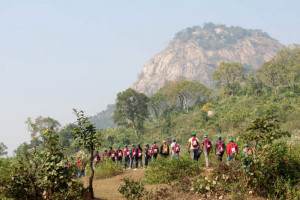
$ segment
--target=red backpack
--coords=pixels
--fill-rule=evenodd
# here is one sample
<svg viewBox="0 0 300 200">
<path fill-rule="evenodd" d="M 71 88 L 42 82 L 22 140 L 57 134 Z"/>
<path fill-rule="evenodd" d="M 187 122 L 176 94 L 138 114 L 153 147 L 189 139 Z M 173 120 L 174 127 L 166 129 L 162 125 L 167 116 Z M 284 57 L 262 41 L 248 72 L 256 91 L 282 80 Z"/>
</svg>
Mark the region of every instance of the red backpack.
<svg viewBox="0 0 300 200">
<path fill-rule="evenodd" d="M 148 147 L 147 155 L 150 156 L 151 156 L 151 149 L 152 148 Z"/>
<path fill-rule="evenodd" d="M 233 143 L 231 147 L 231 151 L 230 149 L 231 155 L 233 155 L 237 153 L 237 145 Z"/>
<path fill-rule="evenodd" d="M 128 148 L 126 147 L 124 150 L 124 154 L 125 156 L 129 156 L 129 152 L 130 153 Z"/>
<path fill-rule="evenodd" d="M 132 157 L 134 157 L 136 153 L 136 150 L 133 146 L 132 151 Z"/>
<path fill-rule="evenodd" d="M 192 146 L 195 147 L 193 148 L 198 147 L 198 142 L 196 138 L 194 136 L 192 139 Z"/>
<path fill-rule="evenodd" d="M 117 157 L 119 158 L 123 156 L 123 154 L 121 150 L 118 150 L 117 153 Z"/>
<path fill-rule="evenodd" d="M 154 155 L 158 154 L 158 147 L 155 143 L 153 146 L 153 153 Z"/>
<path fill-rule="evenodd" d="M 205 140 L 204 138 L 204 145 L 206 150 L 213 148 L 212 147 L 211 141 L 210 140 L 206 138 Z"/>
<path fill-rule="evenodd" d="M 142 157 L 142 149 L 138 148 L 138 158 Z"/>
<path fill-rule="evenodd" d="M 112 150 L 111 153 L 111 158 L 115 158 L 115 151 Z"/>
<path fill-rule="evenodd" d="M 180 148 L 178 144 L 176 143 L 175 142 L 174 151 L 175 153 L 179 153 L 180 152 Z"/>
<path fill-rule="evenodd" d="M 224 141 L 220 140 L 217 142 L 219 143 L 218 146 L 218 150 L 220 153 L 224 152 L 225 148 L 224 150 L 223 143 L 223 142 Z"/>
</svg>

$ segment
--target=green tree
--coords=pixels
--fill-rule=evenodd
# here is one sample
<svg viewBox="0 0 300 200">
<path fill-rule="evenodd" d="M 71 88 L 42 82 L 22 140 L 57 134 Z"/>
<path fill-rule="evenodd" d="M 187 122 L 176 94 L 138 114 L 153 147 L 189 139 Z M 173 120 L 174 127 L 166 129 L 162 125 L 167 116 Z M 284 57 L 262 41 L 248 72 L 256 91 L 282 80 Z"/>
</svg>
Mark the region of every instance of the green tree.
<svg viewBox="0 0 300 200">
<path fill-rule="evenodd" d="M 181 81 L 176 81 L 170 82 L 163 88 L 160 90 L 164 93 L 165 93 L 167 98 L 171 104 L 175 104 L 179 103 L 179 107 L 181 111 L 185 111 L 188 112 L 190 104 L 198 99 L 198 100 L 209 97 L 211 90 L 207 88 L 202 84 L 196 81 L 180 80 Z"/>
<path fill-rule="evenodd" d="M 28 129 L 31 133 L 32 138 L 37 136 L 43 131 L 47 129 L 51 129 L 55 132 L 59 132 L 58 131 L 61 125 L 60 124 L 58 121 L 53 119 L 49 117 L 43 118 L 45 117 L 39 116 L 33 122 L 30 117 L 28 117 L 25 123 L 27 124 L 28 128 Z"/>
<path fill-rule="evenodd" d="M 88 151 L 90 156 L 89 160 L 89 164 L 91 173 L 89 179 L 89 184 L 88 186 L 90 198 L 92 199 L 94 198 L 93 183 L 94 176 L 93 161 L 94 154 L 95 150 L 101 146 L 101 136 L 102 132 L 101 131 L 97 131 L 95 126 L 94 125 L 90 123 L 89 118 L 85 116 L 83 111 L 78 111 L 75 109 L 73 109 L 75 114 L 77 117 L 77 128 L 74 129 L 74 134 L 77 140 L 79 145 L 83 147 Z"/>
<path fill-rule="evenodd" d="M 58 133 L 60 142 L 62 145 L 66 150 L 66 154 L 70 155 L 73 154 L 74 154 L 79 151 L 78 145 L 77 147 L 76 144 L 75 138 L 73 133 L 74 131 L 77 127 L 77 125 L 70 123 L 72 124 L 68 124 L 61 129 Z"/>
<path fill-rule="evenodd" d="M 131 126 L 134 130 L 136 135 L 139 136 L 138 132 L 142 130 L 145 121 L 148 117 L 149 116 L 148 109 L 148 104 L 149 98 L 145 95 L 142 93 L 140 93 L 130 88 L 125 91 L 120 93 L 118 93 L 117 98 L 116 107 L 113 118 L 114 118 L 114 122 L 119 124 L 120 125 Z"/>
<path fill-rule="evenodd" d="M 148 104 L 150 107 L 154 112 L 156 119 L 158 119 L 158 118 L 163 111 L 165 107 L 166 109 L 167 107 L 166 98 L 164 94 L 160 91 L 157 92 L 150 96 L 149 100 L 149 104 Z"/>
<path fill-rule="evenodd" d="M 216 82 L 215 87 L 219 89 L 225 94 L 230 95 L 234 95 L 232 94 L 237 93 L 240 87 L 241 82 L 244 80 L 245 76 L 245 69 L 243 65 L 239 63 L 229 63 L 221 62 L 219 65 L 218 69 L 214 72 L 213 73 L 212 80 Z"/>
<path fill-rule="evenodd" d="M 7 147 L 3 142 L 0 142 L 0 157 L 7 155 L 8 152 L 7 151 L 8 148 Z"/>
</svg>

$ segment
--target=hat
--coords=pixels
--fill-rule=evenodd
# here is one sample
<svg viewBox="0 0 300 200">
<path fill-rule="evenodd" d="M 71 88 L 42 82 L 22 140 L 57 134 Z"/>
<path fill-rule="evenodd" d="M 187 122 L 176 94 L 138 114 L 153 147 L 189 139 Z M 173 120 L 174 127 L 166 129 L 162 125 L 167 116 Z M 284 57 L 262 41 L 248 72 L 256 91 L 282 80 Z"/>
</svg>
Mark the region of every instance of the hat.
<svg viewBox="0 0 300 200">
<path fill-rule="evenodd" d="M 223 137 L 219 136 L 218 135 L 218 139 L 221 139 Z"/>
<path fill-rule="evenodd" d="M 166 141 L 163 141 L 163 143 L 166 143 Z"/>
<path fill-rule="evenodd" d="M 204 134 L 204 137 L 207 138 L 208 136 L 208 134 Z"/>
<path fill-rule="evenodd" d="M 145 146 L 149 146 L 148 142 L 147 144 L 146 142 Z"/>
<path fill-rule="evenodd" d="M 229 142 L 233 142 L 233 139 L 229 139 Z"/>
<path fill-rule="evenodd" d="M 174 137 L 173 139 L 171 140 L 175 142 L 176 141 Z"/>
<path fill-rule="evenodd" d="M 248 144 L 243 145 L 246 147 L 248 147 Z"/>
<path fill-rule="evenodd" d="M 77 156 L 79 159 L 81 157 L 79 153 Z"/>
<path fill-rule="evenodd" d="M 155 139 L 154 141 L 153 139 L 153 143 L 156 143 Z"/>
<path fill-rule="evenodd" d="M 196 133 L 192 133 L 192 136 L 196 136 Z"/>
<path fill-rule="evenodd" d="M 107 152 L 107 148 L 105 148 L 105 152 Z"/>
<path fill-rule="evenodd" d="M 132 147 L 134 147 L 134 144 L 132 144 Z"/>
<path fill-rule="evenodd" d="M 125 147 L 127 147 L 127 144 L 125 144 Z"/>
<path fill-rule="evenodd" d="M 118 147 L 119 148 L 120 148 L 119 144 Z"/>
<path fill-rule="evenodd" d="M 138 147 L 140 144 L 141 143 L 137 143 Z"/>
</svg>

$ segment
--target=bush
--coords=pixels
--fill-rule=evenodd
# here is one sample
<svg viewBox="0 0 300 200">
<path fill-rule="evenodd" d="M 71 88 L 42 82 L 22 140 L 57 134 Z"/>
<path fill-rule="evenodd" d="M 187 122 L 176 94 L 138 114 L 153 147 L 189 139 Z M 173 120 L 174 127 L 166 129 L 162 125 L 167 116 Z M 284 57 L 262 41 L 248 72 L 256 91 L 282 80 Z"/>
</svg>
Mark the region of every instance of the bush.
<svg viewBox="0 0 300 200">
<path fill-rule="evenodd" d="M 145 176 L 148 183 L 170 183 L 170 182 L 178 180 L 184 177 L 190 177 L 196 175 L 200 172 L 200 169 L 198 163 L 191 159 L 189 155 L 185 154 L 184 156 L 177 158 L 175 158 L 172 160 L 168 158 L 163 158 L 161 157 L 151 163 L 150 164 L 147 171 L 146 172 Z"/>
<path fill-rule="evenodd" d="M 145 188 L 143 183 L 139 181 L 129 180 L 131 179 L 126 178 L 121 180 L 124 181 L 125 185 L 121 186 L 118 190 L 127 200 L 136 200 L 140 199 L 145 196 L 149 194 L 149 193 Z"/>
<path fill-rule="evenodd" d="M 109 159 L 108 161 L 99 163 L 96 167 L 95 174 L 95 179 L 100 179 L 109 178 L 123 173 L 122 166 L 118 164 L 117 164 Z"/>
</svg>

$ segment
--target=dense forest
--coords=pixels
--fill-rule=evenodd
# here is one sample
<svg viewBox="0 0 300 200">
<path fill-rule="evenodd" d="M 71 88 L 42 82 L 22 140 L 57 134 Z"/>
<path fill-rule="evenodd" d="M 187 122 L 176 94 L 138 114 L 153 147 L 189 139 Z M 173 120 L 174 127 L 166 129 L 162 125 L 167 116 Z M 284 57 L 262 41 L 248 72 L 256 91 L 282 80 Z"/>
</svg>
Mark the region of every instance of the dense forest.
<svg viewBox="0 0 300 200">
<path fill-rule="evenodd" d="M 98 150 L 102 153 L 105 148 L 139 143 L 143 144 L 155 140 L 160 143 L 165 139 L 169 144 L 172 138 L 176 138 L 181 147 L 183 155 L 187 150 L 188 140 L 193 132 L 197 133 L 199 138 L 204 134 L 208 134 L 211 140 L 215 141 L 219 135 L 227 142 L 229 138 L 233 138 L 241 147 L 246 143 L 253 148 L 254 154 L 250 161 L 242 155 L 234 165 L 226 166 L 215 164 L 215 171 L 209 179 L 202 179 L 193 185 L 186 185 L 187 189 L 197 187 L 194 192 L 212 195 L 222 191 L 222 195 L 234 192 L 244 194 L 253 193 L 264 198 L 285 199 L 298 199 L 300 187 L 300 93 L 300 45 L 293 45 L 282 50 L 271 60 L 263 64 L 260 69 L 255 72 L 248 72 L 241 63 L 221 63 L 213 75 L 216 90 L 205 87 L 202 83 L 187 80 L 183 77 L 178 80 L 169 82 L 155 94 L 147 96 L 130 88 L 118 94 L 115 106 L 110 106 L 109 110 L 115 112 L 100 113 L 99 116 L 106 115 L 114 118 L 114 123 L 94 124 L 95 119 L 86 117 L 84 113 L 74 110 L 77 118 L 77 123 L 67 125 L 62 127 L 58 121 L 49 117 L 39 117 L 33 120 L 29 118 L 26 123 L 31 134 L 31 143 L 24 143 L 15 150 L 13 157 L 5 158 L 6 149 L 4 144 L 0 144 L 0 197 L 7 198 L 41 199 L 46 190 L 49 199 L 74 199 L 81 195 L 84 188 L 80 181 L 72 179 L 76 171 L 74 161 L 79 151 L 85 152 L 88 156 Z M 163 177 L 171 174 L 159 174 L 167 166 L 166 161 L 158 161 L 159 165 L 150 167 L 147 176 L 151 183 L 159 183 L 151 179 L 157 174 Z M 188 163 L 189 172 L 182 170 L 176 174 L 198 173 L 185 157 L 177 161 L 178 166 Z M 244 37 L 242 30 L 235 27 L 236 34 Z M 249 173 L 245 173 L 243 169 L 250 166 L 253 170 Z M 190 33 L 177 33 L 181 36 L 192 37 Z M 203 29 L 216 28 L 207 23 Z M 223 180 L 221 185 L 215 185 L 213 181 Z M 170 181 L 177 181 L 183 177 L 178 176 Z M 182 184 L 193 184 L 189 181 L 181 181 Z M 64 163 L 69 163 L 70 167 L 66 168 Z M 228 178 L 222 179 L 222 174 Z M 188 193 L 192 191 L 179 190 Z"/>
</svg>

